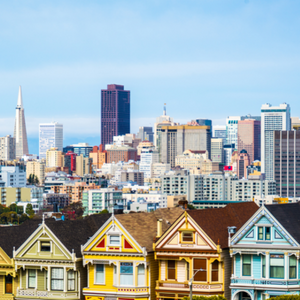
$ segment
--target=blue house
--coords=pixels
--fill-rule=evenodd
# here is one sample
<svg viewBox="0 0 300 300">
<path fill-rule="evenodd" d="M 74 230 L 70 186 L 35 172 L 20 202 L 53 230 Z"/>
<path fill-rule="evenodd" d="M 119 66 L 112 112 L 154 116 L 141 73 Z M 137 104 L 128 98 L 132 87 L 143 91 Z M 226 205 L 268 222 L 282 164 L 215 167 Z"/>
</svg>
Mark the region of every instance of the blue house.
<svg viewBox="0 0 300 300">
<path fill-rule="evenodd" d="M 300 203 L 292 203 L 288 204 L 282 204 L 262 206 L 230 239 L 230 254 L 233 259 L 231 282 L 231 300 L 264 300 L 274 296 L 286 294 L 299 294 L 300 290 L 300 273 L 299 262 L 300 240 Z"/>
</svg>

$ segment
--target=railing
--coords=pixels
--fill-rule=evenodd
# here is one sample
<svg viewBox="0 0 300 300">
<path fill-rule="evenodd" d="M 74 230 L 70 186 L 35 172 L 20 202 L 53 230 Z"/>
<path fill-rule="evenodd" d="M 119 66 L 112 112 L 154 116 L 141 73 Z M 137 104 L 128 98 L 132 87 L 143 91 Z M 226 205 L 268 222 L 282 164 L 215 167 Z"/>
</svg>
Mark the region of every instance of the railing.
<svg viewBox="0 0 300 300">
<path fill-rule="evenodd" d="M 180 289 L 185 289 L 189 290 L 189 286 L 188 283 L 173 283 L 158 281 L 157 284 L 157 288 L 163 287 L 161 288 Z M 193 284 L 193 290 L 222 290 L 223 287 L 222 284 L 208 284 L 202 283 L 204 284 L 198 283 L 200 284 L 194 283 Z"/>
<path fill-rule="evenodd" d="M 231 279 L 231 284 L 237 284 L 256 285 L 272 285 L 285 286 L 300 285 L 300 280 L 283 280 L 265 279 Z"/>
<path fill-rule="evenodd" d="M 80 298 L 79 293 L 74 291 L 70 292 L 50 291 L 41 291 L 34 289 L 17 289 L 17 296 L 24 297 L 51 298 L 62 298 L 69 299 L 73 298 L 78 299 Z"/>
</svg>

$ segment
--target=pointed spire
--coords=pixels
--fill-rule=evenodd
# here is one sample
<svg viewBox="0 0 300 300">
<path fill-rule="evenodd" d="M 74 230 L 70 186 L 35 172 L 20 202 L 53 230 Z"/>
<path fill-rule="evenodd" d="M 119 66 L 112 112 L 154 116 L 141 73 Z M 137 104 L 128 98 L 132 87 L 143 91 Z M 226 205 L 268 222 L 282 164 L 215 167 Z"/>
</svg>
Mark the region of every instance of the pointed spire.
<svg viewBox="0 0 300 300">
<path fill-rule="evenodd" d="M 23 108 L 22 95 L 21 86 L 19 86 L 18 100 L 17 105 L 18 108 Z"/>
<path fill-rule="evenodd" d="M 164 103 L 164 106 L 163 115 L 166 116 L 166 103 Z"/>
</svg>

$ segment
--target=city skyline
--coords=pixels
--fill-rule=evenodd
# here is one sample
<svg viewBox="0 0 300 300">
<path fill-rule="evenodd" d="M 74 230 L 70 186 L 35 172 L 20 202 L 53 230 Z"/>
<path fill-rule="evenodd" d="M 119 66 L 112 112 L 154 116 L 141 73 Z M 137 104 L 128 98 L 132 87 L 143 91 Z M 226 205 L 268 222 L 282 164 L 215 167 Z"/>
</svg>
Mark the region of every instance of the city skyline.
<svg viewBox="0 0 300 300">
<path fill-rule="evenodd" d="M 300 4 L 292 1 L 274 1 L 270 3 L 255 1 L 218 1 L 213 3 L 193 1 L 150 1 L 146 3 L 113 1 L 107 3 L 70 1 L 58 4 L 49 1 L 13 4 L 13 2 L 0 4 L 0 14 L 4 30 L 0 33 L 2 41 L 6 46 L 0 59 L 1 67 L 0 100 L 2 104 L 0 119 L 1 135 L 13 134 L 14 110 L 17 86 L 22 85 L 28 135 L 29 140 L 38 138 L 38 123 L 57 121 L 63 124 L 66 137 L 73 137 L 83 141 L 88 137 L 100 139 L 99 130 L 100 90 L 110 83 L 121 84 L 131 91 L 131 132 L 137 132 L 139 126 L 153 126 L 156 117 L 161 114 L 163 103 L 167 103 L 168 113 L 177 122 L 184 123 L 192 119 L 206 118 L 212 119 L 214 125 L 223 125 L 227 116 L 252 114 L 257 115 L 262 104 L 271 103 L 275 106 L 286 101 L 292 108 L 292 116 L 298 116 L 300 111 L 298 79 L 299 75 L 299 47 L 298 34 L 300 25 L 296 14 Z M 118 40 L 112 41 L 112 35 L 118 36 Z M 243 102 L 243 110 L 237 104 Z"/>
</svg>

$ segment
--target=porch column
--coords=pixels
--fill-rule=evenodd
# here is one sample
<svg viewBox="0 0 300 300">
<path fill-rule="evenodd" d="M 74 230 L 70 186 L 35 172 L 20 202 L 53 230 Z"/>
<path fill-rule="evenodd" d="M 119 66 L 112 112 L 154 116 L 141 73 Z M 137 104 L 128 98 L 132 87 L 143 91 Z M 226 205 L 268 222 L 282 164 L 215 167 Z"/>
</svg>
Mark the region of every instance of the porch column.
<svg viewBox="0 0 300 300">
<path fill-rule="evenodd" d="M 67 274 L 66 267 L 64 267 L 64 292 L 67 292 L 67 281 L 68 283 Z"/>
<path fill-rule="evenodd" d="M 289 259 L 288 254 L 286 251 L 284 254 L 284 278 L 286 281 L 289 277 Z"/>
<path fill-rule="evenodd" d="M 52 267 L 48 266 L 48 271 L 47 269 L 48 275 L 47 281 L 48 281 L 47 287 L 48 291 L 50 291 L 51 279 L 50 280 L 51 274 L 51 268 Z"/>
</svg>

